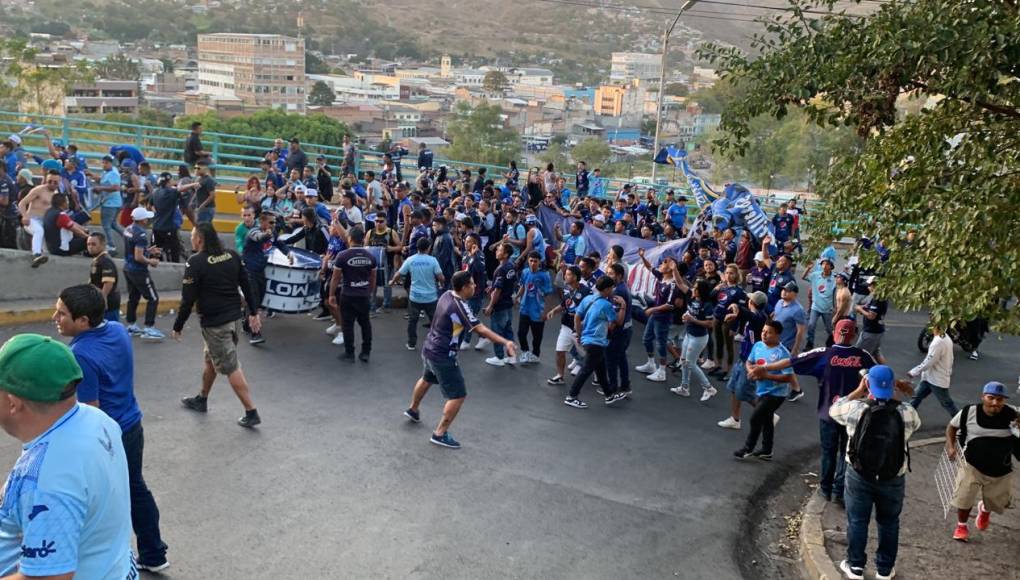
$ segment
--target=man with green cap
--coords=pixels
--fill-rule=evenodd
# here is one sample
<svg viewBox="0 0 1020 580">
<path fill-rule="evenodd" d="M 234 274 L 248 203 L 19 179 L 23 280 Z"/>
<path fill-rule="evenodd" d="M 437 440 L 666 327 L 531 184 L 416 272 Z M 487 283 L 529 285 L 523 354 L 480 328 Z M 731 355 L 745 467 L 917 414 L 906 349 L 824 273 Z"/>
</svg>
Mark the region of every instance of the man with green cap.
<svg viewBox="0 0 1020 580">
<path fill-rule="evenodd" d="M 0 577 L 7 579 L 46 578 L 68 580 L 75 578 L 133 578 L 138 575 L 130 551 L 131 532 L 130 505 L 127 465 L 118 424 L 99 409 L 77 403 L 75 388 L 84 375 L 69 348 L 60 342 L 37 334 L 21 334 L 9 339 L 0 349 L 0 428 L 23 443 L 23 452 L 8 476 L 0 509 Z"/>
</svg>

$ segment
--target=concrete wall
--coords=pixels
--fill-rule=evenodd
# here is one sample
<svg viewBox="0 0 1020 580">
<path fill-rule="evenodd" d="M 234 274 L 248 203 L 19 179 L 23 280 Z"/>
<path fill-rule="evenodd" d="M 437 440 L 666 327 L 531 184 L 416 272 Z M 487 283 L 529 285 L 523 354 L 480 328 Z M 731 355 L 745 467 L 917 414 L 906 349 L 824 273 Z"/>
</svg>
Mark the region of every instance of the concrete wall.
<svg viewBox="0 0 1020 580">
<path fill-rule="evenodd" d="M 91 260 L 85 257 L 58 257 L 50 256 L 48 262 L 35 269 L 31 268 L 31 253 L 17 250 L 0 249 L 0 303 L 19 300 L 52 300 L 64 287 L 88 282 Z M 149 269 L 158 291 L 180 291 L 184 264 L 161 263 L 158 267 Z M 121 274 L 118 287 L 122 294 L 122 300 L 126 300 L 126 283 L 123 277 L 123 259 L 114 259 Z"/>
</svg>

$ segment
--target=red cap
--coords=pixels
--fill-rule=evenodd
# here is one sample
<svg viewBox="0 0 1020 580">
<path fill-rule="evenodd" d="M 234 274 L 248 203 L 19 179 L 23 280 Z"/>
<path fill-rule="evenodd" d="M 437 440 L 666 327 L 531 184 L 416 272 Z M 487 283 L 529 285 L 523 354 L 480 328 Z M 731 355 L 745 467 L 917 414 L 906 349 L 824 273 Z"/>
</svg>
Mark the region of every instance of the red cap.
<svg viewBox="0 0 1020 580">
<path fill-rule="evenodd" d="M 833 340 L 835 344 L 846 346 L 852 342 L 856 335 L 857 328 L 853 320 L 845 319 L 837 322 L 834 328 L 833 336 Z"/>
</svg>

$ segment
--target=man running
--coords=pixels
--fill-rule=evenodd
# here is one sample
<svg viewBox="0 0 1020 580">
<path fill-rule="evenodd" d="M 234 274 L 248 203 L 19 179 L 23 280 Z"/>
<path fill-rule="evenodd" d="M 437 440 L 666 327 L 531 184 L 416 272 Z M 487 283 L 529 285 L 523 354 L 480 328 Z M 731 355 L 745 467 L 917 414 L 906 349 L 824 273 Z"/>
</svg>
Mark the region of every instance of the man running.
<svg viewBox="0 0 1020 580">
<path fill-rule="evenodd" d="M 140 336 L 143 340 L 162 341 L 165 337 L 164 333 L 154 327 L 159 301 L 159 297 L 149 272 L 148 267 L 157 267 L 160 262 L 160 251 L 158 247 L 150 247 L 148 234 L 145 227 L 149 219 L 153 217 L 154 213 L 140 206 L 133 209 L 131 213 L 133 224 L 124 230 L 123 234 L 125 241 L 124 274 L 127 283 L 128 297 L 125 319 L 128 324 L 127 331 L 133 336 Z M 143 330 L 136 325 L 138 303 L 142 297 L 147 301 Z"/>
<path fill-rule="evenodd" d="M 416 423 L 421 421 L 419 409 L 421 401 L 432 385 L 438 383 L 446 399 L 441 420 L 431 435 L 430 442 L 436 445 L 458 450 L 462 445 L 450 435 L 449 428 L 459 412 L 466 396 L 465 381 L 456 358 L 467 330 L 477 333 L 505 349 L 509 357 L 517 356 L 513 342 L 495 333 L 478 320 L 466 302 L 474 295 L 474 282 L 469 272 L 462 271 L 454 274 L 452 280 L 452 290 L 445 292 L 439 299 L 435 316 L 422 351 L 424 371 L 422 376 L 416 383 L 413 390 L 411 404 L 404 414 L 407 418 Z"/>
<path fill-rule="evenodd" d="M 253 427 L 261 423 L 261 419 L 251 398 L 249 386 L 237 359 L 236 345 L 241 331 L 239 321 L 242 317 L 242 293 L 248 309 L 248 323 L 255 334 L 261 330 L 255 294 L 250 287 L 248 274 L 240 257 L 235 251 L 224 249 L 215 230 L 210 222 L 201 222 L 191 232 L 193 254 L 187 261 L 183 281 L 181 306 L 174 324 L 172 337 L 179 341 L 185 324 L 194 305 L 198 306 L 203 339 L 205 345 L 201 392 L 197 396 L 182 398 L 182 404 L 189 409 L 203 413 L 207 412 L 207 400 L 217 374 L 225 375 L 245 410 L 245 416 L 237 420 L 241 427 Z"/>
</svg>

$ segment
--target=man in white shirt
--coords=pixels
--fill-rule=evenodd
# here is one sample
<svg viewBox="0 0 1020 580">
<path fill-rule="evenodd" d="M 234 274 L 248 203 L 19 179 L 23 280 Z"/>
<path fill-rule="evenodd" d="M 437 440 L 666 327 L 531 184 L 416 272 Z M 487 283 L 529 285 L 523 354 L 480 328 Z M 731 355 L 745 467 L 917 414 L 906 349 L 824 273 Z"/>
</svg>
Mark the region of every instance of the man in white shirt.
<svg viewBox="0 0 1020 580">
<path fill-rule="evenodd" d="M 954 361 L 953 342 L 939 326 L 932 326 L 933 338 L 929 345 L 926 357 L 921 363 L 909 371 L 909 376 L 913 378 L 920 376 L 921 381 L 910 405 L 916 409 L 927 396 L 933 393 L 945 410 L 953 417 L 960 411 L 949 393 L 950 382 Z"/>
<path fill-rule="evenodd" d="M 379 207 L 382 207 L 384 199 L 384 193 L 382 184 L 376 180 L 374 171 L 366 171 L 365 176 L 366 182 L 365 187 L 369 205 L 369 209 L 375 209 Z"/>
</svg>

